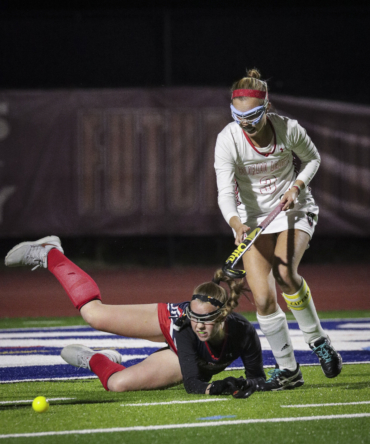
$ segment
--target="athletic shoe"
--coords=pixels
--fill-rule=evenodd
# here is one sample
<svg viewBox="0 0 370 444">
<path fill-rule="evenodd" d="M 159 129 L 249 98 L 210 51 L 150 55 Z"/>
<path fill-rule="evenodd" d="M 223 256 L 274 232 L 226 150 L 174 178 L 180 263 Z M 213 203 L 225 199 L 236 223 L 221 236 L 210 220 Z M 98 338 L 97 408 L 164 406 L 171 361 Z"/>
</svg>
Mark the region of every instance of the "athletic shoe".
<svg viewBox="0 0 370 444">
<path fill-rule="evenodd" d="M 318 339 L 309 345 L 313 352 L 318 356 L 324 375 L 329 378 L 333 378 L 339 375 L 342 369 L 342 359 L 340 355 L 334 348 L 331 344 L 329 337 L 323 337 Z"/>
<path fill-rule="evenodd" d="M 299 364 L 297 364 L 297 369 L 293 371 L 286 369 L 280 369 L 277 363 L 275 369 L 268 372 L 269 379 L 262 385 L 262 391 L 274 391 L 292 389 L 302 386 L 304 383 L 303 377 L 300 368 Z"/>
<path fill-rule="evenodd" d="M 33 266 L 32 271 L 39 267 L 47 268 L 47 256 L 50 250 L 55 248 L 64 254 L 59 237 L 51 235 L 53 236 L 48 236 L 33 242 L 29 241 L 18 244 L 9 251 L 5 259 L 5 265 L 10 267 L 27 266 Z"/>
<path fill-rule="evenodd" d="M 121 364 L 122 358 L 121 354 L 115 350 L 111 350 L 107 349 L 99 351 L 95 351 L 85 346 L 81 345 L 67 345 L 61 352 L 61 357 L 69 364 L 79 368 L 85 368 L 91 370 L 89 363 L 92 356 L 96 354 L 100 354 L 104 355 L 110 359 L 113 363 Z"/>
</svg>

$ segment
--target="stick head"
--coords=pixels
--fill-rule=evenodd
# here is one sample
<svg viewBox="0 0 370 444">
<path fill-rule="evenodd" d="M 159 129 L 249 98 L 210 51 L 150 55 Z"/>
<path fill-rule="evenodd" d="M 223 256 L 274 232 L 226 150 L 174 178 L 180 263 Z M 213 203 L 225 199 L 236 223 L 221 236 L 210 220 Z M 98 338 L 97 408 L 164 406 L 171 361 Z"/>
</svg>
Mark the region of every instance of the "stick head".
<svg viewBox="0 0 370 444">
<path fill-rule="evenodd" d="M 241 279 L 245 277 L 246 275 L 246 271 L 241 269 L 235 270 L 230 267 L 230 264 L 225 264 L 222 269 L 223 273 L 232 279 Z"/>
</svg>

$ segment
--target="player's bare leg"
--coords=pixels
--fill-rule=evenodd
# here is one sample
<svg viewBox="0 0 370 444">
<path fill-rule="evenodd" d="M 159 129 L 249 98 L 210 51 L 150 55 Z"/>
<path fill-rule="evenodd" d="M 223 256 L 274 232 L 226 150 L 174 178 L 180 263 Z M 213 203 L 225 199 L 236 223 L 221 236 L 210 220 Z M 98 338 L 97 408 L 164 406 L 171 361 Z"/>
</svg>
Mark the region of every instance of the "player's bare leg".
<svg viewBox="0 0 370 444">
<path fill-rule="evenodd" d="M 108 389 L 117 392 L 154 389 L 167 387 L 182 382 L 182 375 L 178 357 L 173 351 L 166 349 L 158 352 L 154 353 L 138 364 L 130 367 L 120 372 L 115 373 L 108 379 Z"/>
<path fill-rule="evenodd" d="M 286 316 L 279 306 L 277 300 L 275 280 L 272 274 L 272 267 L 276 242 L 276 234 L 264 234 L 258 238 L 256 242 L 252 247 L 243 257 L 243 264 L 247 274 L 248 284 L 252 292 L 257 309 L 257 318 L 261 329 L 269 343 L 275 358 L 278 366 L 274 371 L 268 381 L 271 385 L 273 390 L 279 390 L 297 387 L 303 385 L 303 378 L 299 366 L 295 360 L 294 351 L 291 342 Z"/>
<path fill-rule="evenodd" d="M 118 335 L 137 338 L 150 340 L 156 342 L 164 342 L 165 340 L 161 330 L 158 318 L 158 304 L 126 305 L 109 305 L 103 304 L 98 300 L 93 300 L 82 307 L 80 311 L 81 315 L 90 326 L 98 330 L 113 333 Z"/>
<path fill-rule="evenodd" d="M 303 333 L 307 344 L 319 338 L 327 336 L 322 328 L 308 287 L 303 278 L 298 273 L 298 267 L 310 239 L 308 234 L 300 230 L 290 229 L 278 234 L 273 267 L 274 276 L 283 292 L 283 296 L 292 312 L 296 318 Z"/>
<path fill-rule="evenodd" d="M 330 340 L 321 326 L 312 297 L 310 290 L 306 282 L 298 272 L 298 267 L 309 242 L 309 236 L 306 232 L 294 229 L 290 229 L 283 232 L 278 235 L 273 266 L 273 272 L 276 280 L 283 291 L 282 295 L 287 303 L 288 307 L 292 312 L 298 323 L 306 342 L 319 358 L 324 374 L 330 378 L 337 376 L 341 372 L 342 364 L 342 359 L 331 344 Z"/>
<path fill-rule="evenodd" d="M 182 382 L 182 373 L 177 355 L 169 349 L 164 349 L 154 353 L 138 364 L 127 368 L 121 364 L 122 357 L 117 351 L 109 350 L 94 351 L 86 346 L 76 344 L 66 346 L 61 353 L 62 358 L 69 364 L 79 368 L 87 368 L 96 374 L 99 378 L 104 388 L 107 390 L 118 392 L 129 391 L 154 389 L 167 387 Z"/>
<path fill-rule="evenodd" d="M 9 251 L 5 259 L 5 265 L 12 267 L 25 266 L 47 268 L 60 282 L 74 306 L 79 310 L 86 321 L 96 329 L 126 336 L 149 339 L 156 342 L 165 341 L 159 325 L 157 310 L 157 304 L 118 306 L 105 305 L 101 303 L 100 289 L 92 278 L 64 255 L 60 239 L 56 236 L 49 236 L 35 241 L 22 242 Z"/>
<path fill-rule="evenodd" d="M 268 234 L 260 236 L 250 250 L 243 257 L 243 266 L 247 273 L 247 278 L 248 284 L 252 292 L 258 315 L 266 316 L 276 312 L 278 308 L 275 281 L 272 274 L 272 266 L 276 241 L 276 236 Z"/>
<path fill-rule="evenodd" d="M 302 284 L 302 277 L 298 273 L 298 267 L 309 242 L 310 236 L 306 232 L 295 229 L 289 229 L 278 234 L 274 253 L 273 266 L 273 273 L 277 283 L 283 292 L 288 294 L 292 294 L 298 291 Z"/>
</svg>

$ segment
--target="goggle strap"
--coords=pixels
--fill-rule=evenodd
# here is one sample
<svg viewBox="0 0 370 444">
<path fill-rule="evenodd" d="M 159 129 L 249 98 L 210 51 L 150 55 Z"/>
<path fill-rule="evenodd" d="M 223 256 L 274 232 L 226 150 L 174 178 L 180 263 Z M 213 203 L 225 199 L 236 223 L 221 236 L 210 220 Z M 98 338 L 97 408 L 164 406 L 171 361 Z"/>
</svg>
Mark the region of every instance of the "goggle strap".
<svg viewBox="0 0 370 444">
<path fill-rule="evenodd" d="M 192 296 L 192 300 L 193 300 L 197 299 L 202 301 L 203 302 L 208 302 L 215 306 L 216 307 L 222 308 L 224 305 L 222 302 L 212 297 L 207 295 L 195 294 Z"/>
<path fill-rule="evenodd" d="M 198 321 L 203 322 L 209 320 L 207 321 L 212 321 L 217 319 L 222 309 L 220 308 L 210 313 L 204 314 L 198 314 L 190 310 L 190 304 L 189 304 L 186 309 L 186 316 L 190 319 L 195 319 Z"/>
</svg>

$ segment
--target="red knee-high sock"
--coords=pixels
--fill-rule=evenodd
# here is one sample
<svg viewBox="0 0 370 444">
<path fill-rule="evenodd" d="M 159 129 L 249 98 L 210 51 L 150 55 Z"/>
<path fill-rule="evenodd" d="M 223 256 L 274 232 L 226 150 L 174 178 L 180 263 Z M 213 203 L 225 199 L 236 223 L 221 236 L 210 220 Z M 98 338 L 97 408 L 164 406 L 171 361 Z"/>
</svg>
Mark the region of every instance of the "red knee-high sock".
<svg viewBox="0 0 370 444">
<path fill-rule="evenodd" d="M 98 353 L 92 356 L 89 362 L 90 367 L 93 372 L 98 376 L 105 390 L 109 391 L 107 384 L 109 377 L 113 374 L 121 371 L 126 368 L 122 365 L 112 362 L 108 357 L 102 354 Z"/>
<path fill-rule="evenodd" d="M 61 284 L 76 308 L 79 309 L 88 302 L 95 299 L 101 300 L 101 297 L 99 289 L 97 285 L 93 279 L 76 265 L 67 258 L 58 249 L 51 249 L 47 257 L 49 271 L 56 277 Z"/>
</svg>

